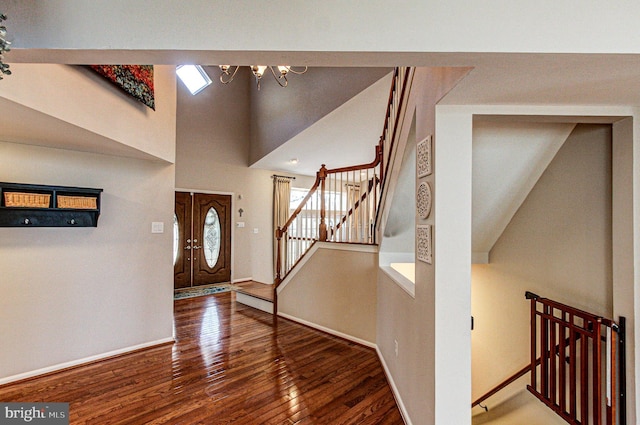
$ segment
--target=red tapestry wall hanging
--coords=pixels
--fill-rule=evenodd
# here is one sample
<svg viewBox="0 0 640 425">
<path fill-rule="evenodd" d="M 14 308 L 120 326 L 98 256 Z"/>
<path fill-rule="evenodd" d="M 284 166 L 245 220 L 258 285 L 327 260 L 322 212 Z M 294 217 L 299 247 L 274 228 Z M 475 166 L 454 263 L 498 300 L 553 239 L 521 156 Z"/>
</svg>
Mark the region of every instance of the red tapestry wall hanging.
<svg viewBox="0 0 640 425">
<path fill-rule="evenodd" d="M 90 65 L 90 68 L 97 72 L 119 87 L 127 93 L 151 108 L 155 110 L 153 65 Z"/>
</svg>

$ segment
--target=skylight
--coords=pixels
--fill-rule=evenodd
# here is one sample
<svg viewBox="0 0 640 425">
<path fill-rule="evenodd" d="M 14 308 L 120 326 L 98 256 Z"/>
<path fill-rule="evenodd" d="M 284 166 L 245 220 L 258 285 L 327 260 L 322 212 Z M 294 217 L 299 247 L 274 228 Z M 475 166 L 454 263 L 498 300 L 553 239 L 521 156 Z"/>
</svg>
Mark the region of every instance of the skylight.
<svg viewBox="0 0 640 425">
<path fill-rule="evenodd" d="M 176 69 L 176 74 L 185 85 L 192 95 L 194 95 L 200 92 L 212 82 L 204 70 L 200 65 L 179 65 Z"/>
</svg>

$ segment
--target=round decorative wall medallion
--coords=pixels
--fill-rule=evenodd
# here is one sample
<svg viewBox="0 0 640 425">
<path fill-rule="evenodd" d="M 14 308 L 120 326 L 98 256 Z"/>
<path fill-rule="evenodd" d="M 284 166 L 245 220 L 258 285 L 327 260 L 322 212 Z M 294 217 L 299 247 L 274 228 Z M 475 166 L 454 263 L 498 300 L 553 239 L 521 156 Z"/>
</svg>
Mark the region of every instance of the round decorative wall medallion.
<svg viewBox="0 0 640 425">
<path fill-rule="evenodd" d="M 421 182 L 418 188 L 417 195 L 417 211 L 420 218 L 425 219 L 429 217 L 431 211 L 432 199 L 432 194 L 430 186 L 428 182 Z"/>
</svg>

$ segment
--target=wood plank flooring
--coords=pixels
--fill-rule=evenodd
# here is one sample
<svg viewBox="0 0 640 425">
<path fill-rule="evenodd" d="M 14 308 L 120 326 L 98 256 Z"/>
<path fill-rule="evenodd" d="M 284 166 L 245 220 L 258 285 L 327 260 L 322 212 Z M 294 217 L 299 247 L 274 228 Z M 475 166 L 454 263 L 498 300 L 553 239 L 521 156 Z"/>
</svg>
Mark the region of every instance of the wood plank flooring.
<svg viewBox="0 0 640 425">
<path fill-rule="evenodd" d="M 70 402 L 71 424 L 235 424 L 242 425 L 265 424 L 404 424 L 376 355 L 373 350 L 325 334 L 283 319 L 274 327 L 271 315 L 236 303 L 232 292 L 175 301 L 176 343 L 122 356 L 23 382 L 0 387 L 0 401 L 49 402 Z"/>
</svg>

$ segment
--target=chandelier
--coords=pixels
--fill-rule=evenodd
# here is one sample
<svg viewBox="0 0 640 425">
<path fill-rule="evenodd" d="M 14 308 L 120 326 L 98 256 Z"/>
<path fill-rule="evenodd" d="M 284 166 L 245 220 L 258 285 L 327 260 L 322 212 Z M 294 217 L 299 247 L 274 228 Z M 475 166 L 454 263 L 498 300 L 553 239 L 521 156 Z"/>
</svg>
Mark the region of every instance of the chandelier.
<svg viewBox="0 0 640 425">
<path fill-rule="evenodd" d="M 9 65 L 3 62 L 4 58 L 4 53 L 10 51 L 10 42 L 6 40 L 7 31 L 5 25 L 0 25 L 0 80 L 2 80 L 4 75 L 11 75 L 11 71 L 9 69 Z M 6 15 L 0 13 L 0 24 L 7 19 Z"/>
<path fill-rule="evenodd" d="M 281 87 L 286 87 L 288 84 L 287 75 L 290 73 L 300 75 L 306 73 L 308 68 L 306 66 L 301 70 L 296 70 L 291 66 L 277 66 L 277 73 L 273 66 L 257 65 L 250 65 L 249 67 L 255 78 L 258 90 L 260 90 L 261 79 L 268 69 Z M 228 84 L 233 80 L 240 67 L 241 66 L 219 65 L 221 71 L 220 80 L 222 84 Z"/>
</svg>

